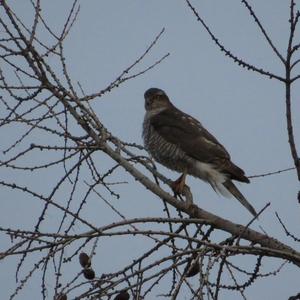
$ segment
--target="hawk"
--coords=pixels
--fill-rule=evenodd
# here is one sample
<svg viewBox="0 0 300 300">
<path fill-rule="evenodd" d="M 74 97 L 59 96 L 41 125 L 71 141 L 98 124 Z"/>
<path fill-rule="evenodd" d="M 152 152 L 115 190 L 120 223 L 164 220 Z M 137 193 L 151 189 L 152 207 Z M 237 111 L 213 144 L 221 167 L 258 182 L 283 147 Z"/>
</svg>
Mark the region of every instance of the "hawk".
<svg viewBox="0 0 300 300">
<path fill-rule="evenodd" d="M 143 136 L 145 148 L 155 160 L 168 168 L 183 174 L 173 183 L 173 188 L 175 193 L 182 193 L 185 182 L 185 178 L 187 174 L 194 176 L 210 184 L 215 191 L 220 193 L 224 196 L 229 197 L 233 195 L 242 205 L 246 207 L 253 216 L 257 215 L 255 210 L 233 183 L 233 180 L 247 183 L 251 182 L 245 175 L 244 171 L 233 163 L 227 150 L 220 144 L 216 138 L 205 129 L 199 121 L 178 109 L 173 105 L 164 91 L 157 88 L 150 88 L 144 93 L 146 111 L 143 124 Z"/>
</svg>

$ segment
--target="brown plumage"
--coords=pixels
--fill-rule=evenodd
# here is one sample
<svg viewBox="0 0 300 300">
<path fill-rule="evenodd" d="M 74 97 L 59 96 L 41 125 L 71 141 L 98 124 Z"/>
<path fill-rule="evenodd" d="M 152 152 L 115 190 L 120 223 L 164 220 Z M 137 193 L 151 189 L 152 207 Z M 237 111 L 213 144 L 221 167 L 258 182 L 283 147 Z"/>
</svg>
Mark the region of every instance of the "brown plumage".
<svg viewBox="0 0 300 300">
<path fill-rule="evenodd" d="M 207 182 L 217 191 L 226 196 L 231 195 L 238 199 L 255 217 L 256 213 L 254 209 L 239 191 L 232 181 L 233 180 L 249 183 L 249 179 L 245 176 L 244 171 L 232 162 L 229 154 L 223 146 L 218 142 L 216 138 L 205 129 L 200 122 L 176 108 L 170 101 L 164 91 L 156 88 L 151 88 L 145 92 L 145 106 L 146 112 L 143 125 L 143 135 L 145 147 L 152 156 L 160 163 L 171 169 L 184 174 L 189 174 L 199 178 Z"/>
</svg>

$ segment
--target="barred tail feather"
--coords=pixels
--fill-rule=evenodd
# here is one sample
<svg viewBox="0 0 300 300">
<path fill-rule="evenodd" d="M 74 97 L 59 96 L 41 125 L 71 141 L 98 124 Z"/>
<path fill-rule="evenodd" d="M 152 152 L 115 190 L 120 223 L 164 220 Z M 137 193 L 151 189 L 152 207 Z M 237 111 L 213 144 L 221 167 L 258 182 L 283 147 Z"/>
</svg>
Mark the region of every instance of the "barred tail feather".
<svg viewBox="0 0 300 300">
<path fill-rule="evenodd" d="M 258 215 L 253 207 L 246 199 L 237 188 L 232 181 L 228 180 L 227 179 L 224 183 L 223 181 L 223 185 L 241 204 L 246 208 L 247 208 L 250 213 L 255 217 Z"/>
</svg>

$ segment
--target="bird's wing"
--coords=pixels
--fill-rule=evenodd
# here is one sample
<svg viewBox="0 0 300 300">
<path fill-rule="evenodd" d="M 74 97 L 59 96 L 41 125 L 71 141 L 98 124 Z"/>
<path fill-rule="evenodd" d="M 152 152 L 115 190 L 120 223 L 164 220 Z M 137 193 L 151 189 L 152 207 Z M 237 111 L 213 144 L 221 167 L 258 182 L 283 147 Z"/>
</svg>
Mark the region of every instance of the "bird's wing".
<svg viewBox="0 0 300 300">
<path fill-rule="evenodd" d="M 165 140 L 178 146 L 190 156 L 202 162 L 209 163 L 216 158 L 231 159 L 225 148 L 218 142 L 216 138 L 207 131 L 197 120 L 175 108 L 165 110 L 151 118 L 150 123 L 154 128 Z"/>
<path fill-rule="evenodd" d="M 246 182 L 250 181 L 244 175 L 244 171 L 231 162 L 229 153 L 226 150 L 213 135 L 208 132 L 197 120 L 174 107 L 173 108 L 164 110 L 150 119 L 150 123 L 159 134 L 168 142 L 176 145 L 188 155 L 201 162 L 207 163 L 211 163 L 216 166 L 219 170 L 230 174 L 232 179 Z"/>
</svg>

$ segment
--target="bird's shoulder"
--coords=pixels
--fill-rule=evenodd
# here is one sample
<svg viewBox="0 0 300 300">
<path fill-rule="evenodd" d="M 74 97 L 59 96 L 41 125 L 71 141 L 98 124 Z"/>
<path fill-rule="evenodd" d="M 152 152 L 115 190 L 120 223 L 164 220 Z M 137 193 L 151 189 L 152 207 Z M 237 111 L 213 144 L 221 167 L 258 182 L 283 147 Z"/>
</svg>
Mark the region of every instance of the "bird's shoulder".
<svg viewBox="0 0 300 300">
<path fill-rule="evenodd" d="M 186 150 L 193 151 L 204 152 L 204 151 L 208 152 L 212 151 L 216 155 L 225 158 L 231 158 L 226 150 L 210 132 L 204 128 L 202 124 L 198 120 L 174 107 L 169 109 L 162 111 L 151 118 L 150 122 L 153 127 L 167 140 L 174 143 L 178 144 Z"/>
<path fill-rule="evenodd" d="M 166 128 L 168 127 L 180 130 L 184 133 L 189 134 L 193 134 L 197 135 L 203 128 L 202 124 L 196 119 L 189 115 L 181 111 L 175 107 L 171 107 L 160 112 L 150 117 L 150 121 L 151 125 L 156 129 Z"/>
</svg>

